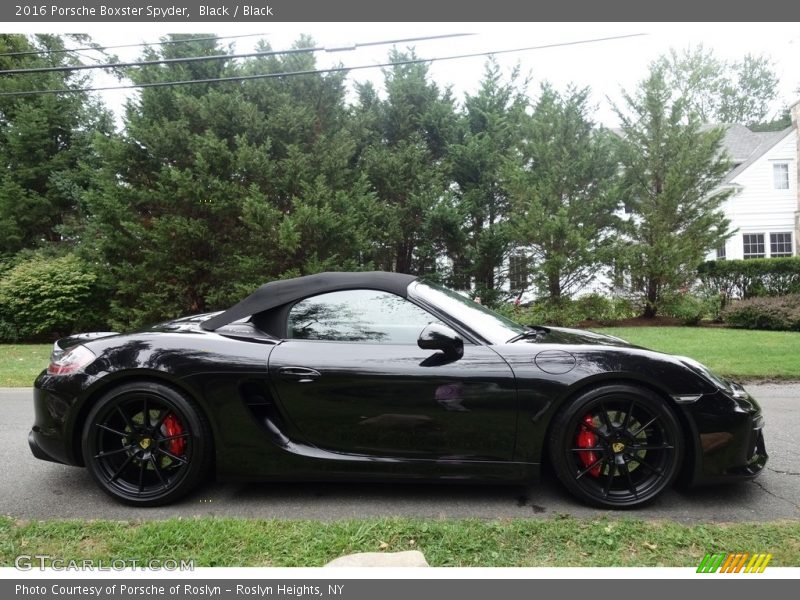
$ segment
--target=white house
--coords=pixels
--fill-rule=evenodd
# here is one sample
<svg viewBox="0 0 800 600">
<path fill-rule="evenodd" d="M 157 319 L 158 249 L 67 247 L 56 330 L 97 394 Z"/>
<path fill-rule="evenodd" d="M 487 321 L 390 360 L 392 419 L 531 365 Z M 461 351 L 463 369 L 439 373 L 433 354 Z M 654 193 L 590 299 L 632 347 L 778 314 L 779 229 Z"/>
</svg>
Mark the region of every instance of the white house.
<svg viewBox="0 0 800 600">
<path fill-rule="evenodd" d="M 800 145 L 797 118 L 800 102 L 792 108 L 793 120 L 792 126 L 780 132 L 753 132 L 741 125 L 727 125 L 724 144 L 735 166 L 723 180 L 722 186 L 734 190 L 721 209 L 731 222 L 731 228 L 735 233 L 724 246 L 708 254 L 708 259 L 730 259 L 788 257 L 800 254 L 800 232 L 798 228 L 800 221 L 800 198 L 798 190 L 798 164 Z"/>
</svg>

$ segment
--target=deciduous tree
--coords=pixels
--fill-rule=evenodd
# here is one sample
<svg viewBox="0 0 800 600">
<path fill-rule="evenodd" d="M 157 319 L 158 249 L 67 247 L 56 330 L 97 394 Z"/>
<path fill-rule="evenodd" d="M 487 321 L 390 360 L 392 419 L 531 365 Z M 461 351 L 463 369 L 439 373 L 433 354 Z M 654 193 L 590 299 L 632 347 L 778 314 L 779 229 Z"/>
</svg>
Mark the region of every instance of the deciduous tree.
<svg viewBox="0 0 800 600">
<path fill-rule="evenodd" d="M 761 122 L 768 116 L 771 104 L 777 97 L 777 86 L 779 81 L 771 60 L 767 57 L 748 54 L 738 61 L 727 61 L 717 58 L 712 51 L 701 44 L 678 51 L 674 49 L 657 60 L 654 66 L 663 71 L 665 80 L 675 99 L 680 98 L 685 102 L 687 112 L 694 112 L 703 122 L 720 123 L 738 123 L 749 125 Z"/>
</svg>

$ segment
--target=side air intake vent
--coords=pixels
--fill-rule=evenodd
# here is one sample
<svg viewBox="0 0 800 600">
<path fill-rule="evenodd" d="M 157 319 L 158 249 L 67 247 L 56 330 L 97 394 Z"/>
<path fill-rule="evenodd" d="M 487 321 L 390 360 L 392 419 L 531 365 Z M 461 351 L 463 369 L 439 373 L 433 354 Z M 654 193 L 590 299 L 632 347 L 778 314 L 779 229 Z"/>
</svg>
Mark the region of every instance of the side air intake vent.
<svg viewBox="0 0 800 600">
<path fill-rule="evenodd" d="M 252 381 L 244 383 L 241 387 L 241 395 L 250 412 L 254 418 L 265 430 L 272 441 L 278 445 L 284 447 L 290 443 L 289 439 L 283 432 L 285 423 L 278 410 L 273 398 L 267 381 Z"/>
</svg>

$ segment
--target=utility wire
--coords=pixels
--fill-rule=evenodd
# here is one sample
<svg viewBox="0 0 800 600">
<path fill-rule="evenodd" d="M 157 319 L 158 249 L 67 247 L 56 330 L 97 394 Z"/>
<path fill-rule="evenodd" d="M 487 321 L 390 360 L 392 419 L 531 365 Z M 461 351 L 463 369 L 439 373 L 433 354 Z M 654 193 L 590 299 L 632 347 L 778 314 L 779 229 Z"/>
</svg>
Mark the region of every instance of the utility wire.
<svg viewBox="0 0 800 600">
<path fill-rule="evenodd" d="M 411 59 L 400 61 L 352 66 L 348 67 L 344 66 L 322 69 L 248 75 L 163 82 L 156 82 L 115 86 L 34 90 L 19 92 L 0 92 L 0 97 L 69 93 L 79 93 L 118 90 L 163 87 L 177 85 L 206 84 L 208 83 L 246 81 L 250 80 L 332 73 L 435 62 L 538 50 L 552 48 L 610 41 L 647 35 L 643 33 L 597 38 L 519 48 L 480 52 L 429 58 Z"/>
<path fill-rule="evenodd" d="M 75 54 L 85 59 L 90 61 L 94 61 L 97 65 L 101 62 L 98 58 L 85 54 L 81 52 L 75 51 Z"/>
<path fill-rule="evenodd" d="M 201 41 L 212 41 L 228 39 L 235 39 L 253 37 L 263 37 L 267 34 L 258 33 L 254 34 L 248 34 L 224 36 L 204 37 L 191 38 L 153 42 L 147 42 L 126 44 L 105 46 L 91 46 L 75 48 L 69 48 L 50 50 L 41 50 L 23 51 L 4 53 L 0 53 L 0 57 L 25 56 L 44 54 L 57 54 L 91 50 L 102 51 L 106 50 L 146 46 L 155 46 L 186 43 Z"/>
<path fill-rule="evenodd" d="M 23 68 L 0 70 L 0 75 L 10 75 L 59 72 L 68 72 L 84 70 L 150 66 L 162 64 L 191 63 L 215 60 L 226 60 L 240 58 L 253 58 L 278 55 L 286 55 L 303 53 L 347 51 L 363 47 L 425 41 L 474 35 L 469 33 L 460 33 L 429 36 L 425 36 L 354 44 L 342 47 L 329 48 L 324 46 L 319 46 L 307 48 L 297 48 L 286 50 L 255 51 L 247 53 L 167 58 L 147 61 L 135 61 L 101 64 L 67 65 L 31 68 Z"/>
</svg>

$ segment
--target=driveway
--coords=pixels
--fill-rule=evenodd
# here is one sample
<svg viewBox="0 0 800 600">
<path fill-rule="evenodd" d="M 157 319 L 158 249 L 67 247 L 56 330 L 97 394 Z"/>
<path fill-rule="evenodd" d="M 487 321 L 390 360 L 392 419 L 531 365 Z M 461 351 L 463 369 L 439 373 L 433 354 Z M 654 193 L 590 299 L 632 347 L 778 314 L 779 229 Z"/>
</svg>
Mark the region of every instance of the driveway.
<svg viewBox="0 0 800 600">
<path fill-rule="evenodd" d="M 4 409 L 0 429 L 0 513 L 23 519 L 65 518 L 154 519 L 193 515 L 326 520 L 346 518 L 405 516 L 432 518 L 503 518 L 514 517 L 541 518 L 560 513 L 583 517 L 605 513 L 574 502 L 550 477 L 537 486 L 377 484 L 260 484 L 210 483 L 176 505 L 138 510 L 116 503 L 98 490 L 84 469 L 35 460 L 28 449 L 26 437 L 33 420 L 31 389 L 0 389 L 0 401 Z M 645 519 L 666 519 L 684 522 L 712 521 L 723 522 L 758 521 L 800 518 L 800 435 L 800 384 L 748 385 L 748 389 L 761 402 L 766 420 L 765 437 L 770 459 L 768 468 L 759 479 L 749 482 L 689 490 L 671 490 L 646 508 L 616 514 Z"/>
</svg>

